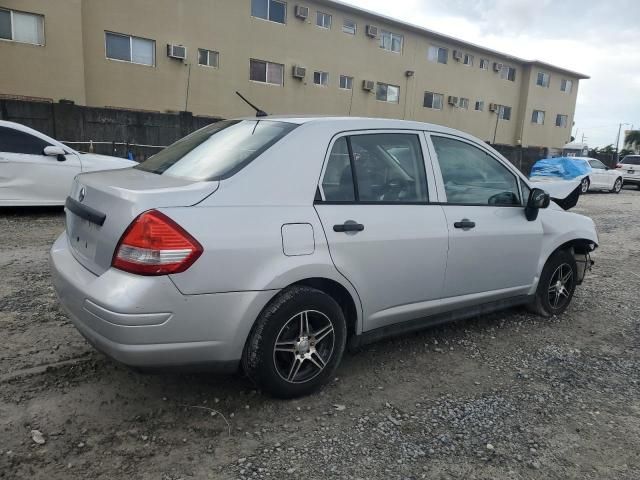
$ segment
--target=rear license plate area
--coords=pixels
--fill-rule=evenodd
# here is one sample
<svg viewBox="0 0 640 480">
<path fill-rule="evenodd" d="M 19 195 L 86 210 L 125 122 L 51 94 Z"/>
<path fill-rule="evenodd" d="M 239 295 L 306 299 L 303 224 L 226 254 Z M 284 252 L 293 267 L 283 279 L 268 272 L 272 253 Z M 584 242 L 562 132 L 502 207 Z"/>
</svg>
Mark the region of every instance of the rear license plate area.
<svg viewBox="0 0 640 480">
<path fill-rule="evenodd" d="M 90 259 L 95 259 L 97 239 L 99 227 L 95 224 L 84 219 L 70 212 L 67 215 L 67 235 L 72 248 L 78 253 L 84 257 Z"/>
</svg>

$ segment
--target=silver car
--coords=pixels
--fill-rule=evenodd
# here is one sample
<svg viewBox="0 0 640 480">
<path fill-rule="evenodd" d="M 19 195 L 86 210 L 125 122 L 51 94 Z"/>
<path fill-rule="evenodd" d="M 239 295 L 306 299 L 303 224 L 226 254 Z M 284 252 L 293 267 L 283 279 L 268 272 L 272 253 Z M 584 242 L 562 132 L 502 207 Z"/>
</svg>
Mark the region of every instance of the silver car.
<svg viewBox="0 0 640 480">
<path fill-rule="evenodd" d="M 409 121 L 356 118 L 271 118 L 222 121 L 198 130 L 132 169 L 78 175 L 66 204 L 66 230 L 53 245 L 50 258 L 54 286 L 74 325 L 98 350 L 127 365 L 146 368 L 203 365 L 229 372 L 241 367 L 262 389 L 282 398 L 307 394 L 331 378 L 347 348 L 391 335 L 414 331 L 434 324 L 524 304 L 545 317 L 565 311 L 589 264 L 589 254 L 599 242 L 592 219 L 564 211 L 492 148 L 465 133 L 439 126 Z"/>
</svg>

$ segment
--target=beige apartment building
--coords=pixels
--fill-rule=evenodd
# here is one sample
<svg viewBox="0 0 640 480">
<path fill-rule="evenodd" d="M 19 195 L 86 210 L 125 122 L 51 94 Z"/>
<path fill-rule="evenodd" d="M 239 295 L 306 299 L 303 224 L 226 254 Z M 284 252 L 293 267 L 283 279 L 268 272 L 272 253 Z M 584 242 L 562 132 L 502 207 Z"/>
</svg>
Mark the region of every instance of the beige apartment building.
<svg viewBox="0 0 640 480">
<path fill-rule="evenodd" d="M 579 81 L 587 76 L 541 62 L 521 59 L 330 0 L 0 0 L 0 95 L 72 100 L 79 105 L 158 111 L 190 111 L 195 114 L 228 117 L 251 115 L 253 111 L 233 93 L 238 90 L 270 114 L 307 114 L 369 116 L 412 119 L 450 126 L 470 133 L 491 143 L 560 149 L 570 139 Z"/>
</svg>

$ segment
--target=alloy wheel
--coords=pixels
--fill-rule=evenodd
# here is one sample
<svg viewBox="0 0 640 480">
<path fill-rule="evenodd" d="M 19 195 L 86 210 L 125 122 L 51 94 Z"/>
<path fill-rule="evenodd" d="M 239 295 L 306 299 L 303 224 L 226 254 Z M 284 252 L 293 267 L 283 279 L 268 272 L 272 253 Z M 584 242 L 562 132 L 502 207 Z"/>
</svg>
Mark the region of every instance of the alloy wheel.
<svg viewBox="0 0 640 480">
<path fill-rule="evenodd" d="M 582 180 L 581 185 L 581 193 L 587 193 L 587 192 L 589 188 L 589 180 L 586 178 Z"/>
<path fill-rule="evenodd" d="M 553 274 L 552 274 L 548 290 L 548 297 L 550 306 L 555 310 L 561 309 L 569 302 L 574 280 L 573 270 L 569 264 L 564 263 L 557 267 Z"/>
<path fill-rule="evenodd" d="M 622 181 L 619 177 L 615 182 L 614 187 L 614 191 L 615 193 L 619 193 L 621 191 L 622 187 Z"/>
<path fill-rule="evenodd" d="M 321 373 L 329 362 L 333 354 L 335 341 L 335 334 L 333 324 L 329 318 L 321 312 L 314 310 L 305 310 L 291 317 L 283 326 L 277 336 L 273 352 L 273 360 L 278 375 L 284 380 L 290 383 L 306 383 Z"/>
</svg>

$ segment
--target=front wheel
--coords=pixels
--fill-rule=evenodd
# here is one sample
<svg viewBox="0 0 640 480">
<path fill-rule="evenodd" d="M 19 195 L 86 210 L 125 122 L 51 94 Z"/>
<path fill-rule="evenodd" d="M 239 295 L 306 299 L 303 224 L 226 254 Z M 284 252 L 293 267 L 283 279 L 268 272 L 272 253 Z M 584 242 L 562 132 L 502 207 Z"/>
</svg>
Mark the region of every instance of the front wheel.
<svg viewBox="0 0 640 480">
<path fill-rule="evenodd" d="M 566 250 L 562 250 L 554 253 L 548 260 L 543 269 L 535 296 L 534 300 L 530 306 L 532 311 L 543 317 L 549 317 L 563 313 L 569 305 L 574 294 L 577 283 L 577 267 L 575 259 L 571 252 Z"/>
<path fill-rule="evenodd" d="M 609 191 L 612 193 L 616 193 L 616 194 L 620 193 L 621 190 L 623 185 L 623 181 L 621 177 L 618 177 L 615 182 L 613 187 L 612 190 Z"/>
<path fill-rule="evenodd" d="M 345 349 L 346 341 L 346 321 L 341 308 L 333 298 L 323 292 L 313 288 L 301 286 L 294 286 L 282 292 L 260 315 L 246 345 L 243 357 L 243 367 L 250 379 L 265 391 L 276 397 L 283 398 L 291 398 L 309 394 L 328 381 L 337 369 Z"/>
<path fill-rule="evenodd" d="M 590 184 L 590 181 L 588 177 L 585 177 L 581 182 L 581 186 L 580 184 L 581 189 L 581 193 L 585 194 L 586 193 L 588 192 Z"/>
</svg>

